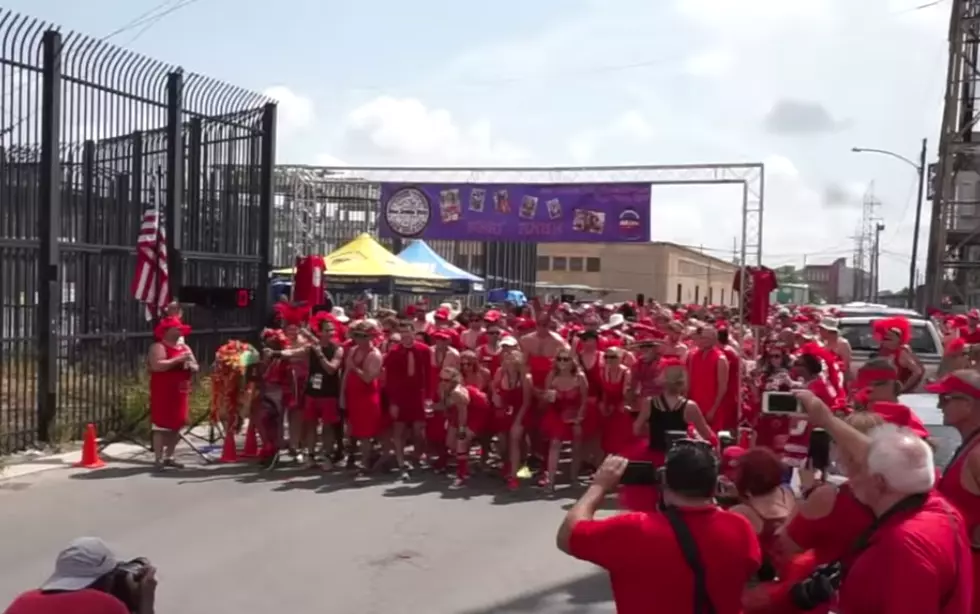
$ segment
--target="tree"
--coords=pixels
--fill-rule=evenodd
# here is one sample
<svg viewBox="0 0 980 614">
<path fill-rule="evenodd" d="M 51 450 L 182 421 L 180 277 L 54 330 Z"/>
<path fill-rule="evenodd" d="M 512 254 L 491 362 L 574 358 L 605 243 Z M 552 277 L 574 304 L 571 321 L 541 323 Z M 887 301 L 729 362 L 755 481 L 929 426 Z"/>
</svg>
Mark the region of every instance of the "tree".
<svg viewBox="0 0 980 614">
<path fill-rule="evenodd" d="M 802 274 L 797 268 L 791 265 L 785 265 L 775 269 L 775 271 L 778 282 L 783 283 L 802 283 Z"/>
</svg>

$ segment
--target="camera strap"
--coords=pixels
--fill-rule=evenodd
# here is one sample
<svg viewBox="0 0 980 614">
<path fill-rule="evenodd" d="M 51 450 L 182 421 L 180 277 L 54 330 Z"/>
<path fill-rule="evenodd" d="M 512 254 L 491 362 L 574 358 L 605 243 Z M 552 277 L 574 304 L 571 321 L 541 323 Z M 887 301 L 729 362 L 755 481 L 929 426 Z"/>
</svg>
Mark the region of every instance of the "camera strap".
<svg viewBox="0 0 980 614">
<path fill-rule="evenodd" d="M 917 509 L 922 507 L 928 498 L 928 494 L 914 494 L 903 499 L 887 510 L 881 516 L 877 517 L 869 527 L 858 536 L 849 552 L 849 556 L 853 557 L 868 548 L 871 540 L 874 534 L 883 524 L 896 515 L 900 513 Z"/>
<path fill-rule="evenodd" d="M 693 614 L 715 614 L 716 612 L 707 589 L 705 573 L 697 545 L 689 529 L 674 506 L 663 506 L 662 510 L 669 522 L 688 565 L 694 576 L 694 605 Z"/>
</svg>

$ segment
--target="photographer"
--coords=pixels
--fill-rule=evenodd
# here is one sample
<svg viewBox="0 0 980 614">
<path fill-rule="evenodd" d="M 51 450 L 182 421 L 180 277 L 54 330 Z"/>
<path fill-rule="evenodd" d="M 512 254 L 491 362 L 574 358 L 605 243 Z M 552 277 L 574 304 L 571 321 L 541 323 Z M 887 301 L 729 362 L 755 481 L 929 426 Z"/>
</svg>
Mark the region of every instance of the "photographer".
<svg viewBox="0 0 980 614">
<path fill-rule="evenodd" d="M 684 440 L 674 446 L 667 455 L 663 474 L 661 511 L 656 513 L 638 512 L 626 513 L 603 519 L 595 519 L 594 515 L 605 496 L 616 489 L 628 465 L 628 460 L 617 456 L 608 457 L 597 472 L 592 485 L 567 514 L 557 534 L 557 547 L 566 553 L 604 568 L 609 572 L 617 610 L 621 614 L 714 612 L 720 614 L 741 612 L 740 597 L 746 584 L 759 567 L 761 560 L 759 543 L 749 522 L 743 517 L 717 508 L 713 499 L 718 479 L 719 461 L 710 446 Z M 695 608 L 695 594 L 700 600 L 701 610 Z M 688 561 L 694 557 L 696 566 Z"/>
<path fill-rule="evenodd" d="M 870 509 L 876 520 L 850 545 L 847 563 L 836 562 L 819 569 L 808 579 L 797 584 L 791 593 L 794 602 L 800 609 L 811 610 L 826 604 L 838 588 L 839 614 L 864 614 L 880 612 L 894 614 L 969 614 L 972 601 L 972 560 L 964 522 L 958 511 L 933 489 L 936 479 L 932 450 L 919 436 L 894 425 L 879 426 L 865 435 L 833 415 L 830 409 L 810 392 L 800 392 L 798 396 L 812 425 L 827 430 L 846 457 L 856 460 L 848 484 L 856 499 Z"/>
<path fill-rule="evenodd" d="M 40 588 L 23 593 L 5 610 L 3 614 L 153 614 L 156 584 L 155 569 L 142 558 L 121 564 L 103 540 L 93 537 L 83 537 L 75 540 L 57 556 L 54 573 Z"/>
</svg>

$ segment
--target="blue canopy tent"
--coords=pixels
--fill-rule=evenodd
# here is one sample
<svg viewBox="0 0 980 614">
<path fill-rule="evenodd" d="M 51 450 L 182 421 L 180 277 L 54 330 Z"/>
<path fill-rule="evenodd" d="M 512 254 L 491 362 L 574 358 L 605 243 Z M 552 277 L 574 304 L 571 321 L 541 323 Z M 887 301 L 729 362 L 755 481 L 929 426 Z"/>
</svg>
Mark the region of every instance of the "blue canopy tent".
<svg viewBox="0 0 980 614">
<path fill-rule="evenodd" d="M 484 280 L 448 262 L 428 246 L 424 241 L 416 240 L 397 255 L 403 260 L 424 269 L 428 272 L 451 280 L 455 291 L 460 294 L 467 294 L 473 292 L 479 293 L 484 291 Z"/>
</svg>

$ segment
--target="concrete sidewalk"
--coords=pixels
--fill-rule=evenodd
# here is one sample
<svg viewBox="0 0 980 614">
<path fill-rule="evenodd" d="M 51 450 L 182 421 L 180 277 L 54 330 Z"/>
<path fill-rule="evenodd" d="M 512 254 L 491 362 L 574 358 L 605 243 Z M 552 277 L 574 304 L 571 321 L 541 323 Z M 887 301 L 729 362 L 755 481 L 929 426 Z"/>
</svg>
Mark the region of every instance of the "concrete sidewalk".
<svg viewBox="0 0 980 614">
<path fill-rule="evenodd" d="M 77 449 L 52 454 L 34 450 L 23 453 L 8 459 L 8 464 L 0 468 L 0 481 L 22 478 L 44 472 L 55 470 L 71 469 L 81 460 L 82 454 L 81 445 L 74 443 Z M 111 443 L 100 451 L 100 455 L 108 464 L 114 461 L 123 462 L 149 458 L 151 454 L 148 449 L 134 443 Z M 203 454 L 216 460 L 221 452 L 221 442 L 211 445 L 207 443 L 208 426 L 196 428 L 188 436 L 194 439 L 199 439 L 200 443 L 196 442 L 194 447 Z M 182 442 L 178 447 L 178 454 L 183 458 L 189 455 L 196 457 L 197 455 L 186 443 Z M 239 450 L 242 442 L 238 442 Z"/>
</svg>

